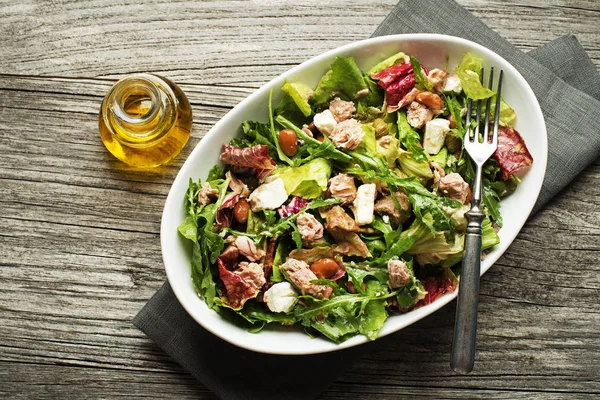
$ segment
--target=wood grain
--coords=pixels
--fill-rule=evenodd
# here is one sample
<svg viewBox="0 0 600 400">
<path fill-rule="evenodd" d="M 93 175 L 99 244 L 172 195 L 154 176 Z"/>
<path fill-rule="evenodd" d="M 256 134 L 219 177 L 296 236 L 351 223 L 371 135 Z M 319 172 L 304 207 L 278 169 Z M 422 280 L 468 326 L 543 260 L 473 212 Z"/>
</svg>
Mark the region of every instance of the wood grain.
<svg viewBox="0 0 600 400">
<path fill-rule="evenodd" d="M 0 395 L 5 398 L 215 398 L 208 389 L 191 377 L 130 323 L 133 317 L 164 281 L 159 239 L 160 215 L 171 183 L 188 154 L 215 122 L 253 90 L 285 70 L 321 52 L 369 36 L 397 1 L 214 1 L 114 2 L 102 0 L 36 2 L 29 1 L 0 1 L 0 239 Z M 327 399 L 428 397 L 435 398 L 597 398 L 600 394 L 600 305 L 600 164 L 598 160 L 528 224 L 506 253 L 482 279 L 477 372 L 466 377 L 451 374 L 448 363 L 454 311 L 453 304 L 399 333 L 383 338 L 378 348 L 347 371 L 321 398 Z M 189 144 L 173 163 L 150 173 L 139 173 L 124 166 L 106 152 L 97 134 L 97 112 L 104 93 L 121 75 L 139 70 L 160 73 L 180 83 L 194 107 L 194 128 Z M 575 33 L 600 70 L 600 5 L 595 1 L 529 0 L 520 2 L 463 0 L 458 1 L 518 47 L 527 50 L 567 33 Z"/>
</svg>

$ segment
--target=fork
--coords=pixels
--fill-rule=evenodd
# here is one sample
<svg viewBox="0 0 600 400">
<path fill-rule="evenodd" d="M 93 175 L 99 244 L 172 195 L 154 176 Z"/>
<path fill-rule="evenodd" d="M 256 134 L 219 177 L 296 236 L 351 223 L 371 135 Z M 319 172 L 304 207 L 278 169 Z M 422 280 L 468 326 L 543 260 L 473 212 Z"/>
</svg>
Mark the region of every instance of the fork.
<svg viewBox="0 0 600 400">
<path fill-rule="evenodd" d="M 479 297 L 480 268 L 482 245 L 482 225 L 485 215 L 481 209 L 482 193 L 482 171 L 483 165 L 491 156 L 497 148 L 501 92 L 503 73 L 500 69 L 496 98 L 492 137 L 489 142 L 491 96 L 486 102 L 483 137 L 481 142 L 480 133 L 482 100 L 478 100 L 477 105 L 475 131 L 471 127 L 472 100 L 468 99 L 466 120 L 467 132 L 464 139 L 464 147 L 471 159 L 475 165 L 475 178 L 472 190 L 472 206 L 469 212 L 465 213 L 468 223 L 464 244 L 464 250 L 458 295 L 458 299 L 453 340 L 452 348 L 451 367 L 454 371 L 463 374 L 471 372 L 474 365 L 477 323 L 477 312 Z M 490 71 L 488 88 L 492 90 L 493 82 L 493 67 Z M 480 80 L 483 85 L 484 72 L 482 68 Z"/>
</svg>

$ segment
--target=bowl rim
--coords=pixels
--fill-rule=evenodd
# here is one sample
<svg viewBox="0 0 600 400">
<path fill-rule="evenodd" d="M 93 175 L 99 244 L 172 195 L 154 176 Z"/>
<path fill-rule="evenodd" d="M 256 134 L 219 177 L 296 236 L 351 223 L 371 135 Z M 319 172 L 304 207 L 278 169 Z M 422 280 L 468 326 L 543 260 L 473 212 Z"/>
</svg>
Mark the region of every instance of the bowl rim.
<svg viewBox="0 0 600 400">
<path fill-rule="evenodd" d="M 238 347 L 259 353 L 285 355 L 300 355 L 317 354 L 336 351 L 370 342 L 365 336 L 362 340 L 349 340 L 339 344 L 331 343 L 318 349 L 308 349 L 302 350 L 295 348 L 283 350 L 258 347 L 248 343 L 231 339 L 210 324 L 204 324 L 195 312 L 191 305 L 186 302 L 175 277 L 174 266 L 170 268 L 166 243 L 168 234 L 173 234 L 167 226 L 168 211 L 182 199 L 176 196 L 175 189 L 181 180 L 189 181 L 190 175 L 188 170 L 192 160 L 203 147 L 203 143 L 208 143 L 207 139 L 217 135 L 227 120 L 233 116 L 236 110 L 244 108 L 271 89 L 275 89 L 275 84 L 312 64 L 317 64 L 327 60 L 331 60 L 336 56 L 350 53 L 370 45 L 390 43 L 398 41 L 439 41 L 464 45 L 489 58 L 498 58 L 505 63 L 522 86 L 529 97 L 533 99 L 531 103 L 535 113 L 541 116 L 540 139 L 543 146 L 542 157 L 536 158 L 535 163 L 544 165 L 537 187 L 528 189 L 535 189 L 534 200 L 526 211 L 526 216 L 508 239 L 503 240 L 508 243 L 505 249 L 491 259 L 489 263 L 482 263 L 481 275 L 487 272 L 512 243 L 529 217 L 539 195 L 546 172 L 548 149 L 547 131 L 543 114 L 536 96 L 524 77 L 512 64 L 492 50 L 478 43 L 462 38 L 450 35 L 429 33 L 411 33 L 375 37 L 353 42 L 327 51 L 311 58 L 275 77 L 256 90 L 230 110 L 214 125 L 196 145 L 179 170 L 170 188 L 162 213 L 160 235 L 162 257 L 168 281 L 178 301 L 195 322 L 214 335 Z M 401 330 L 440 309 L 457 296 L 458 289 L 451 293 L 446 293 L 432 303 L 403 315 L 408 316 L 402 325 L 389 332 L 381 332 L 377 339 Z"/>
</svg>

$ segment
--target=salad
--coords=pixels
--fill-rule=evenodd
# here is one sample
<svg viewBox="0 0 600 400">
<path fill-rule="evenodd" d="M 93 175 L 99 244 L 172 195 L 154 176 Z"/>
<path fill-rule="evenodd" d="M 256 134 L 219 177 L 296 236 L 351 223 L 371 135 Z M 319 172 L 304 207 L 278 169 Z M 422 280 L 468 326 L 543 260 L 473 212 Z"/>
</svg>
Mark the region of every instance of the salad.
<svg viewBox="0 0 600 400">
<path fill-rule="evenodd" d="M 428 69 L 415 58 L 399 52 L 363 73 L 352 57 L 337 57 L 314 89 L 300 82 L 286 82 L 281 89 L 283 98 L 275 107 L 269 97 L 267 122 L 247 121 L 242 124 L 243 135 L 223 145 L 219 164 L 213 167 L 204 181 L 190 181 L 185 200 L 186 218 L 179 227 L 179 233 L 192 242 L 191 276 L 197 292 L 211 309 L 255 333 L 270 323 L 302 327 L 310 335 L 322 335 L 337 343 L 359 334 L 374 340 L 390 314 L 408 312 L 456 289 L 462 254 L 474 172 L 463 146 L 467 100 L 494 98 L 496 93 L 480 85 L 481 60 L 468 52 L 452 73 L 440 68 Z M 521 135 L 513 128 L 516 118 L 513 108 L 501 100 L 498 149 L 485 166 L 483 184 L 483 252 L 499 243 L 497 232 L 501 227 L 500 200 L 514 191 L 521 180 L 514 174 L 533 162 Z"/>
</svg>

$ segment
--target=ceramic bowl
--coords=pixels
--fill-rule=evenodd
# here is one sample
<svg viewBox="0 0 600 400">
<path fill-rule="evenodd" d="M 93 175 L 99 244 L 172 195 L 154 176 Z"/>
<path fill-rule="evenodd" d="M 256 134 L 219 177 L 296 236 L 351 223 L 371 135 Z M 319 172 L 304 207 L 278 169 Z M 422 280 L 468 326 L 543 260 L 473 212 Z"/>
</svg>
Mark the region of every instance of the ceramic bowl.
<svg viewBox="0 0 600 400">
<path fill-rule="evenodd" d="M 465 53 L 471 52 L 483 59 L 485 68 L 493 67 L 504 69 L 503 98 L 515 109 L 517 116 L 516 128 L 524 138 L 534 160 L 534 164 L 521 175 L 522 183 L 514 193 L 502 201 L 501 209 L 504 225 L 499 234 L 501 241 L 482 262 L 481 273 L 485 273 L 510 245 L 527 219 L 537 199 L 545 173 L 547 154 L 547 136 L 543 115 L 537 100 L 527 82 L 513 66 L 494 52 L 476 43 L 461 38 L 434 34 L 411 34 L 380 37 L 356 42 L 327 52 L 311 59 L 277 77 L 246 98 L 219 121 L 198 144 L 180 170 L 172 186 L 165 204 L 161 226 L 161 247 L 168 280 L 177 298 L 190 315 L 203 327 L 217 336 L 237 346 L 258 352 L 290 355 L 322 353 L 355 346 L 369 341 L 365 336 L 356 336 L 338 345 L 324 338 L 311 338 L 300 329 L 269 326 L 259 333 L 251 333 L 234 325 L 209 308 L 194 290 L 190 274 L 191 247 L 188 242 L 178 234 L 177 227 L 185 219 L 184 198 L 189 179 L 205 179 L 210 168 L 217 163 L 222 145 L 241 133 L 240 123 L 248 119 L 268 122 L 267 102 L 270 88 L 274 90 L 274 104 L 278 103 L 285 80 L 305 83 L 313 88 L 337 56 L 352 56 L 364 72 L 378 62 L 400 51 L 414 56 L 430 69 L 437 67 L 442 69 L 449 55 L 449 71 L 453 71 Z M 443 295 L 431 304 L 402 315 L 394 315 L 389 317 L 380 333 L 381 337 L 397 331 L 423 318 L 447 304 L 456 297 L 456 292 Z"/>
</svg>

